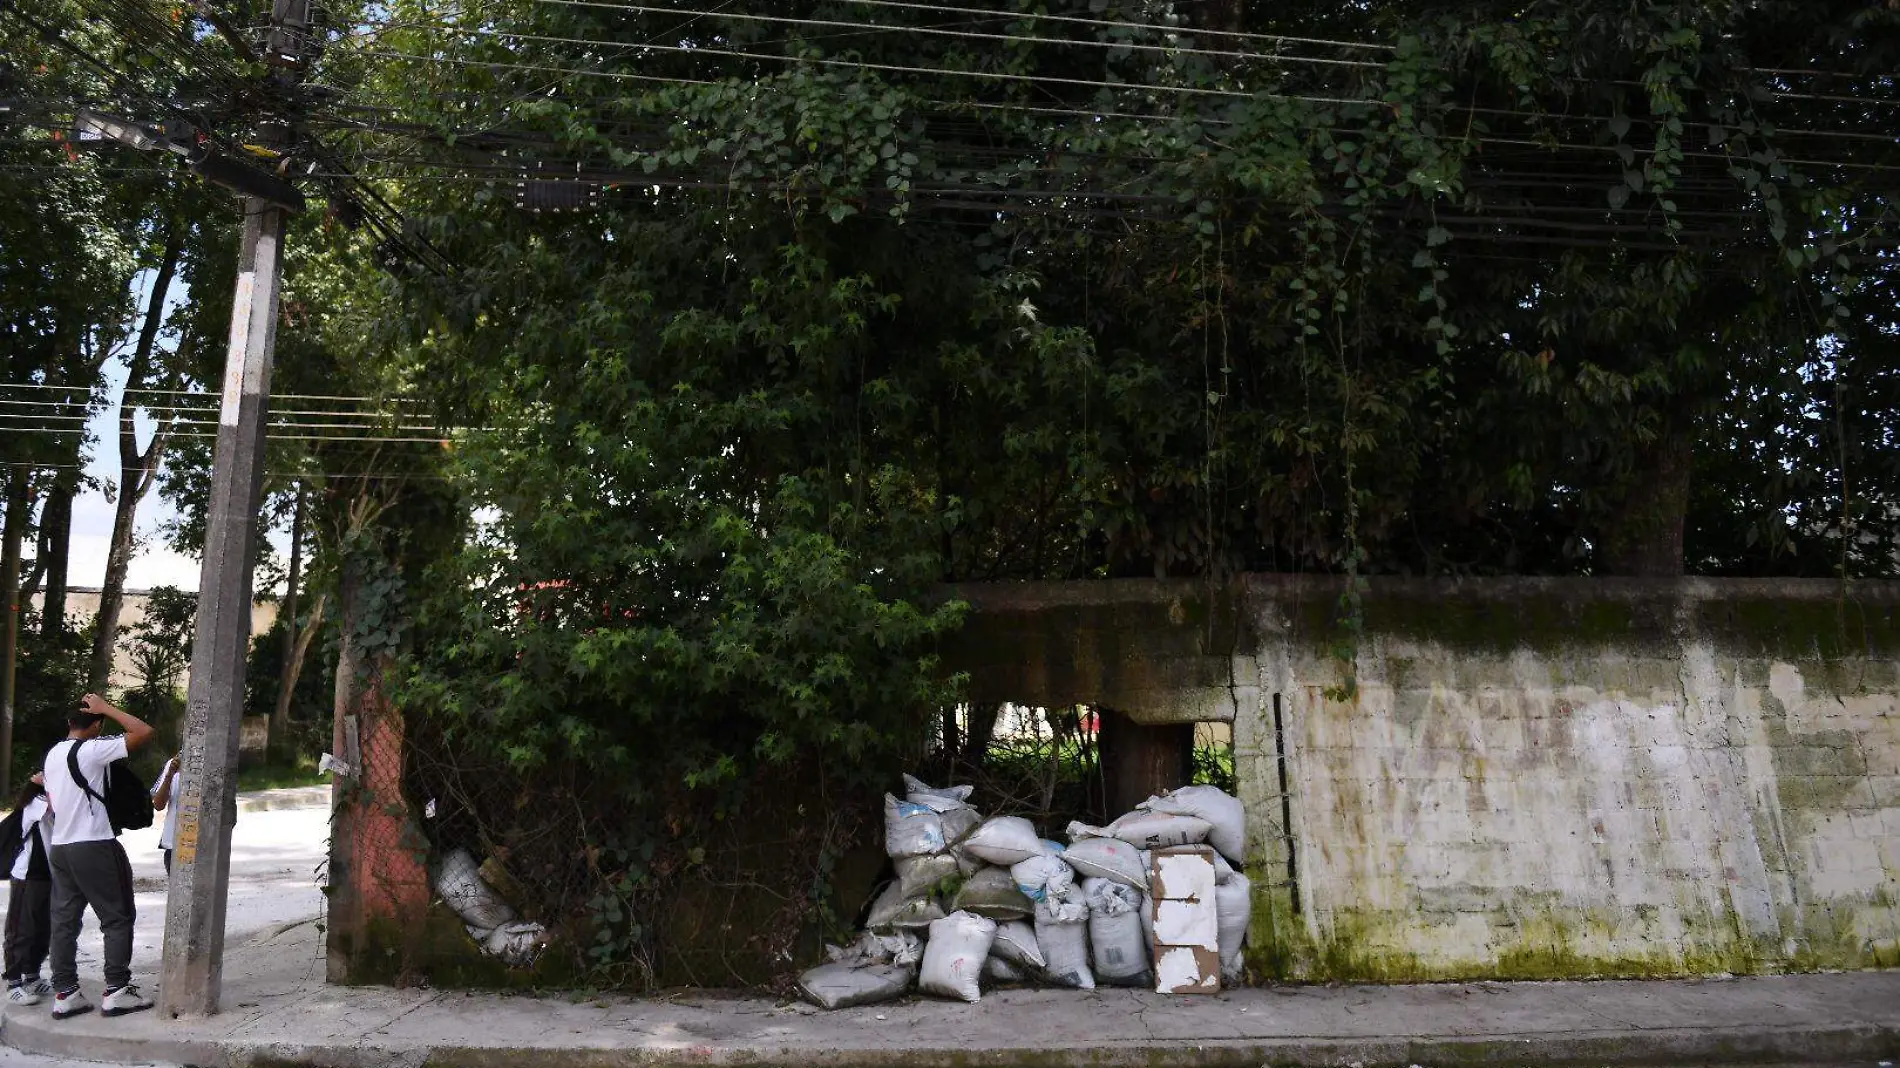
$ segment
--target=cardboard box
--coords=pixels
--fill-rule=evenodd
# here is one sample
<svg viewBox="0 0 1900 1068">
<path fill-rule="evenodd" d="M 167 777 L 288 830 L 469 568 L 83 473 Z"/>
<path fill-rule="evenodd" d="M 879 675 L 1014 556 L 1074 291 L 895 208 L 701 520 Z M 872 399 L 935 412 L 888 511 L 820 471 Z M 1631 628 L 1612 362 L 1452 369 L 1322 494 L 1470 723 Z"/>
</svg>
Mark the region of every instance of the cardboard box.
<svg viewBox="0 0 1900 1068">
<path fill-rule="evenodd" d="M 1198 845 L 1153 850 L 1151 857 L 1150 881 L 1154 925 L 1153 955 L 1158 993 L 1217 993 L 1222 988 L 1215 890 L 1214 850 L 1209 846 Z"/>
</svg>

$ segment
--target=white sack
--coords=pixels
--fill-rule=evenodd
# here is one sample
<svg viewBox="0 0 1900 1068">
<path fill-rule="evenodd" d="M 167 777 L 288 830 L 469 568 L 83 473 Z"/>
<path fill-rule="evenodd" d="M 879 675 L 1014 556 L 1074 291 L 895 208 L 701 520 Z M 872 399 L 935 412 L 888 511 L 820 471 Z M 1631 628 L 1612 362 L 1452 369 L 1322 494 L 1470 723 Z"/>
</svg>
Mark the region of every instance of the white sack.
<svg viewBox="0 0 1900 1068">
<path fill-rule="evenodd" d="M 1242 864 L 1245 858 L 1245 810 L 1239 800 L 1213 786 L 1195 785 L 1181 788 L 1143 803 L 1140 807 L 1151 812 L 1194 816 L 1206 821 L 1211 827 L 1206 841 L 1231 861 Z"/>
<path fill-rule="evenodd" d="M 809 1000 L 825 1009 L 835 1009 L 877 1003 L 903 996 L 909 989 L 916 972 L 915 964 L 857 964 L 831 963 L 814 968 L 802 974 L 799 980 L 800 992 Z"/>
<path fill-rule="evenodd" d="M 1078 891 L 1065 895 L 1050 895 L 1036 905 L 1034 928 L 1037 944 L 1045 960 L 1043 974 L 1052 983 L 1059 986 L 1088 990 L 1096 988 L 1089 957 L 1088 932 L 1088 909 Z"/>
<path fill-rule="evenodd" d="M 982 818 L 974 809 L 967 806 L 959 806 L 943 810 L 939 815 L 946 841 L 954 845 L 961 842 L 981 824 Z"/>
<path fill-rule="evenodd" d="M 978 829 L 963 840 L 960 846 L 962 851 L 996 865 L 1007 867 L 1043 853 L 1041 841 L 1030 821 L 1020 817 L 1001 816 L 985 821 Z"/>
<path fill-rule="evenodd" d="M 1195 816 L 1137 810 L 1121 817 L 1104 829 L 1109 836 L 1130 843 L 1138 848 L 1149 850 L 1205 842 L 1211 830 L 1211 825 L 1205 820 Z"/>
<path fill-rule="evenodd" d="M 1146 986 L 1152 983 L 1147 939 L 1140 914 L 1144 898 L 1140 892 L 1124 884 L 1105 878 L 1083 879 L 1082 892 L 1088 904 L 1091 958 L 1096 978 L 1104 984 L 1122 986 Z"/>
<path fill-rule="evenodd" d="M 970 785 L 959 785 L 941 788 L 931 787 L 909 774 L 903 774 L 903 779 L 908 800 L 940 811 L 937 804 L 942 803 L 948 806 L 964 806 L 975 789 Z"/>
<path fill-rule="evenodd" d="M 893 881 L 875 901 L 866 922 L 867 928 L 876 931 L 904 928 L 926 927 L 945 916 L 940 904 L 932 897 L 911 898 L 903 894 L 899 885 Z"/>
<path fill-rule="evenodd" d="M 986 960 L 983 971 L 983 979 L 987 982 L 1014 984 L 1026 982 L 1026 976 L 1017 966 L 993 954 Z"/>
<path fill-rule="evenodd" d="M 888 793 L 885 798 L 886 840 L 886 853 L 894 858 L 941 853 L 947 845 L 940 816 L 927 806 L 899 800 Z"/>
<path fill-rule="evenodd" d="M 1250 924 L 1252 902 L 1250 882 L 1245 875 L 1235 873 L 1226 883 L 1218 884 L 1215 893 L 1217 915 L 1218 941 L 1224 979 L 1230 982 L 1238 981 L 1244 965 L 1243 951 Z"/>
<path fill-rule="evenodd" d="M 1106 878 L 1137 889 L 1144 889 L 1148 882 L 1147 871 L 1141 860 L 1140 851 L 1134 846 L 1114 838 L 1083 838 L 1070 846 L 1062 855 L 1062 859 L 1083 878 Z"/>
<path fill-rule="evenodd" d="M 1074 884 L 1074 870 L 1056 854 L 1033 857 L 1010 867 L 1010 873 L 1021 891 L 1033 901 L 1040 901 L 1048 894 L 1065 894 Z"/>
<path fill-rule="evenodd" d="M 486 952 L 515 967 L 525 967 L 533 964 L 535 959 L 547 944 L 547 929 L 539 923 L 517 921 L 503 924 L 492 931 L 483 941 L 483 947 Z"/>
<path fill-rule="evenodd" d="M 991 952 L 991 960 L 1001 959 L 1033 974 L 1044 971 L 1047 964 L 1046 959 L 1039 946 L 1034 928 L 1030 923 L 1019 920 L 999 924 Z"/>
<path fill-rule="evenodd" d="M 435 891 L 467 926 L 490 932 L 515 920 L 516 912 L 479 876 L 479 866 L 466 848 L 457 848 L 443 857 L 435 877 Z"/>
<path fill-rule="evenodd" d="M 960 870 L 957 859 L 953 854 L 947 852 L 930 855 L 898 858 L 894 863 L 902 895 L 908 898 L 921 896 L 931 891 L 945 879 L 959 874 Z"/>
<path fill-rule="evenodd" d="M 1225 884 L 1238 873 L 1236 869 L 1216 850 L 1214 857 L 1215 876 L 1217 885 Z"/>
<path fill-rule="evenodd" d="M 973 1003 L 980 999 L 980 978 L 994 941 L 997 926 L 994 921 L 965 912 L 957 912 L 931 923 L 922 964 L 919 987 L 923 992 Z"/>
<path fill-rule="evenodd" d="M 922 957 L 922 940 L 912 931 L 902 930 L 889 934 L 879 934 L 867 931 L 849 946 L 826 946 L 827 959 L 833 963 L 858 964 L 916 964 Z"/>
</svg>

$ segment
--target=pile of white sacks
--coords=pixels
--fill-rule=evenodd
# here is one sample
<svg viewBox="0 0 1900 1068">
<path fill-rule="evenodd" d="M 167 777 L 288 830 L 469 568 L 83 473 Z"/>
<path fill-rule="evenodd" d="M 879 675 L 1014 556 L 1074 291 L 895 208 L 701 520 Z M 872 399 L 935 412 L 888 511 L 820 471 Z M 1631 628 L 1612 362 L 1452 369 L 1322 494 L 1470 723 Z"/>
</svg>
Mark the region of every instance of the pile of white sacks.
<svg viewBox="0 0 1900 1068">
<path fill-rule="evenodd" d="M 1080 989 L 1153 986 L 1149 850 L 1204 843 L 1214 847 L 1219 948 L 1225 978 L 1238 978 L 1250 911 L 1249 880 L 1234 867 L 1244 857 L 1244 815 L 1240 801 L 1212 786 L 1189 786 L 1150 799 L 1104 828 L 1070 823 L 1067 846 L 1041 838 L 1029 820 L 1008 815 L 984 820 L 968 803 L 973 787 L 933 788 L 906 774 L 906 798 L 886 797 L 886 850 L 895 863 L 896 877 L 876 898 L 860 941 L 848 947 L 829 947 L 831 962 L 803 974 L 799 985 L 809 999 L 826 1009 L 868 1004 L 903 996 L 915 985 L 922 993 L 976 1002 L 985 984 L 1035 983 Z"/>
</svg>

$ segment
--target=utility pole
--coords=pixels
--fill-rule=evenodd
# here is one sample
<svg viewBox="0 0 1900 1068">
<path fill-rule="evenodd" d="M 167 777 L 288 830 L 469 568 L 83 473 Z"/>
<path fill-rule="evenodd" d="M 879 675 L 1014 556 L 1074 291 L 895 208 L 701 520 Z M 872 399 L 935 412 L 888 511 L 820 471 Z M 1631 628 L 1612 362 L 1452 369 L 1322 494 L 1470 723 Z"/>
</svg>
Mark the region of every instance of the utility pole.
<svg viewBox="0 0 1900 1068">
<path fill-rule="evenodd" d="M 211 1015 L 218 1012 L 232 832 L 236 817 L 236 776 L 247 654 L 250 639 L 256 516 L 262 484 L 265 426 L 279 301 L 281 256 L 286 214 L 282 208 L 248 199 L 220 411 L 189 686 L 183 751 L 184 789 L 172 799 L 178 809 L 159 994 L 161 1012 L 170 1017 Z"/>
<path fill-rule="evenodd" d="M 236 821 L 236 776 L 252 609 L 256 518 L 262 489 L 265 430 L 280 296 L 282 247 L 288 212 L 284 203 L 246 196 L 243 235 L 221 399 L 182 751 L 185 788 L 173 798 L 178 810 L 159 995 L 160 1012 L 170 1018 L 212 1015 L 219 1011 L 232 830 Z M 273 76 L 284 88 L 294 84 L 309 44 L 308 0 L 276 0 L 266 60 L 279 68 Z"/>
</svg>

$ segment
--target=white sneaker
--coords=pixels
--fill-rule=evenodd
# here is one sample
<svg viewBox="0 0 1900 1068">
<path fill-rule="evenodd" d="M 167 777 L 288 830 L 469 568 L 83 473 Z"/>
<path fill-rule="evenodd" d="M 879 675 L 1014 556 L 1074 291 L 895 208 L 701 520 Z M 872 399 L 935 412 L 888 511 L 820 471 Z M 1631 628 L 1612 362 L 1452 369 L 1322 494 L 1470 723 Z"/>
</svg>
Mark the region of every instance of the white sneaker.
<svg viewBox="0 0 1900 1068">
<path fill-rule="evenodd" d="M 112 1017 L 153 1008 L 153 1000 L 142 995 L 135 985 L 127 984 L 106 993 L 101 1002 L 101 1011 L 104 1016 Z"/>
<path fill-rule="evenodd" d="M 90 1012 L 93 1007 L 81 990 L 75 989 L 68 994 L 55 994 L 52 1015 L 55 1020 L 64 1019 Z"/>
<path fill-rule="evenodd" d="M 36 976 L 23 981 L 22 985 L 35 996 L 41 998 L 52 995 L 54 990 L 50 982 L 42 978 Z"/>
<path fill-rule="evenodd" d="M 11 984 L 8 989 L 7 998 L 9 1004 L 21 1006 L 31 1006 L 39 1004 L 42 1000 L 43 995 L 35 990 L 31 984 Z"/>
</svg>

